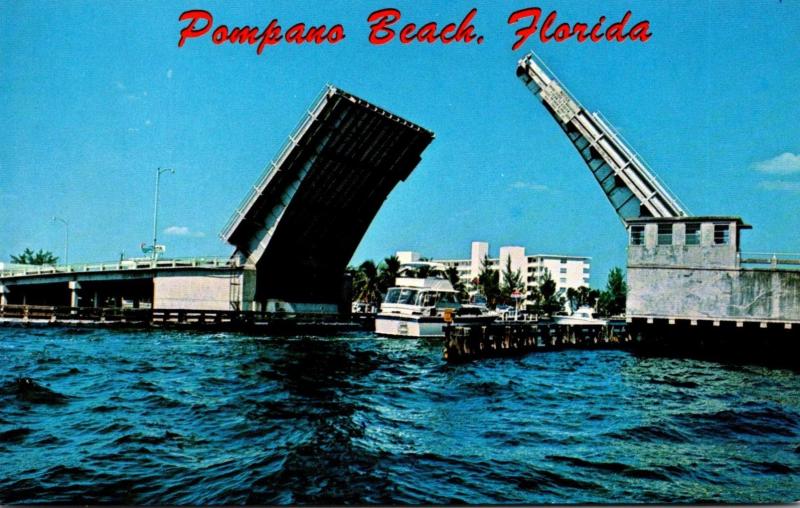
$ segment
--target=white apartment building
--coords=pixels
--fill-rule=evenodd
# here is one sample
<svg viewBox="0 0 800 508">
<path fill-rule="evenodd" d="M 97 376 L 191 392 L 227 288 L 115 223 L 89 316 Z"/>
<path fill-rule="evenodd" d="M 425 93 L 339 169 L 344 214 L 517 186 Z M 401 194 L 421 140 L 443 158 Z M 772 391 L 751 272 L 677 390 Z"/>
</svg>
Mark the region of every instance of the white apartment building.
<svg viewBox="0 0 800 508">
<path fill-rule="evenodd" d="M 490 257 L 489 261 L 492 268 L 502 272 L 507 261 L 510 257 L 512 270 L 519 270 L 526 285 L 526 291 L 535 288 L 548 270 L 556 285 L 558 293 L 564 295 L 568 288 L 588 287 L 590 278 L 591 257 L 579 256 L 544 254 L 536 254 L 526 255 L 525 248 L 520 246 L 502 246 L 499 251 L 499 256 L 495 258 Z M 484 257 L 489 254 L 489 242 L 472 242 L 470 259 L 436 259 L 432 261 L 457 268 L 461 281 L 468 287 L 479 275 Z"/>
<path fill-rule="evenodd" d="M 420 261 L 421 257 L 422 257 L 420 253 L 415 251 L 397 251 L 395 255 L 398 259 L 401 264 L 405 264 Z"/>
</svg>

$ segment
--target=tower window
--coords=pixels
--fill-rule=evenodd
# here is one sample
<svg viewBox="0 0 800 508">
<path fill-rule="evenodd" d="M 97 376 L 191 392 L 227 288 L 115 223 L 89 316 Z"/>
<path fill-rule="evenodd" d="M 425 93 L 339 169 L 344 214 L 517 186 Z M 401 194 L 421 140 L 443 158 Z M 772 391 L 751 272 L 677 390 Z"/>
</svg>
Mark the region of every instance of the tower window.
<svg viewBox="0 0 800 508">
<path fill-rule="evenodd" d="M 630 229 L 630 245 L 644 245 L 644 225 L 632 225 Z"/>
<path fill-rule="evenodd" d="M 730 242 L 730 229 L 728 224 L 714 224 L 714 244 L 721 245 L 728 245 Z"/>
<path fill-rule="evenodd" d="M 658 245 L 672 245 L 672 224 L 658 224 Z"/>
<path fill-rule="evenodd" d="M 686 223 L 686 232 L 685 241 L 686 245 L 700 245 L 700 223 Z"/>
</svg>

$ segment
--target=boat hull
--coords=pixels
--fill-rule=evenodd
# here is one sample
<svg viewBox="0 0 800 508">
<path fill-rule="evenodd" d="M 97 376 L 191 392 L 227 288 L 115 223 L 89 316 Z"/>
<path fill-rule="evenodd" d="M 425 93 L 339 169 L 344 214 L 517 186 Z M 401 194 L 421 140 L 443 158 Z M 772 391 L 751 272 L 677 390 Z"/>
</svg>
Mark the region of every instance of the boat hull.
<svg viewBox="0 0 800 508">
<path fill-rule="evenodd" d="M 375 318 L 375 332 L 380 335 L 395 337 L 407 337 L 411 338 L 434 337 L 444 337 L 444 328 L 446 324 L 442 316 L 429 317 L 417 316 L 383 315 L 378 314 Z"/>
<path fill-rule="evenodd" d="M 395 337 L 424 338 L 445 337 L 445 328 L 447 324 L 442 316 L 406 316 L 390 314 L 378 314 L 375 318 L 375 332 L 380 335 Z M 495 315 L 483 315 L 479 316 L 455 316 L 453 325 L 486 325 L 497 320 Z"/>
</svg>

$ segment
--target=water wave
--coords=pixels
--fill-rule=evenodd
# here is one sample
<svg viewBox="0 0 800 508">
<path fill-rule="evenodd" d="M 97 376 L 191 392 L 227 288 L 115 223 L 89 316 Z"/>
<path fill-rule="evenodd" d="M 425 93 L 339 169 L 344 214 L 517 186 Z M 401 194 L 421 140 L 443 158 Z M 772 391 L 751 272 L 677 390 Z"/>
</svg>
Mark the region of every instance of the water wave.
<svg viewBox="0 0 800 508">
<path fill-rule="evenodd" d="M 560 351 L 457 365 L 443 363 L 440 342 L 384 339 L 365 334 L 336 337 L 249 337 L 245 334 L 219 334 L 90 330 L 76 332 L 46 328 L 0 330 L 7 367 L 0 372 L 0 504 L 240 505 L 245 504 L 407 504 L 722 503 L 778 503 L 800 499 L 800 374 L 759 368 L 734 368 L 703 361 L 636 357 L 621 351 Z"/>
</svg>

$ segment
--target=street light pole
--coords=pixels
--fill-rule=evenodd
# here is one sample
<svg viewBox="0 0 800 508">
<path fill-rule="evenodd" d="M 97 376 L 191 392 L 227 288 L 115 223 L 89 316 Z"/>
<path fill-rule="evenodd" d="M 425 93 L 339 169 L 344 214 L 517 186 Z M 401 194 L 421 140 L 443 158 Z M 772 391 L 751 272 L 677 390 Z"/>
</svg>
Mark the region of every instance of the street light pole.
<svg viewBox="0 0 800 508">
<path fill-rule="evenodd" d="M 64 219 L 59 217 L 53 216 L 52 220 L 54 224 L 56 222 L 60 222 L 64 224 L 65 228 L 65 236 L 64 257 L 64 265 L 68 265 L 68 257 L 69 227 L 69 223 Z"/>
<path fill-rule="evenodd" d="M 157 227 L 158 215 L 159 191 L 160 177 L 162 173 L 169 172 L 174 174 L 176 170 L 169 168 L 157 168 L 156 176 L 154 208 L 153 229 L 153 249 L 152 254 L 154 262 L 157 258 Z"/>
</svg>

